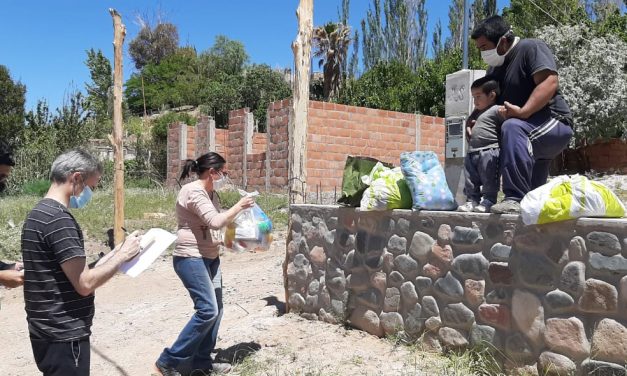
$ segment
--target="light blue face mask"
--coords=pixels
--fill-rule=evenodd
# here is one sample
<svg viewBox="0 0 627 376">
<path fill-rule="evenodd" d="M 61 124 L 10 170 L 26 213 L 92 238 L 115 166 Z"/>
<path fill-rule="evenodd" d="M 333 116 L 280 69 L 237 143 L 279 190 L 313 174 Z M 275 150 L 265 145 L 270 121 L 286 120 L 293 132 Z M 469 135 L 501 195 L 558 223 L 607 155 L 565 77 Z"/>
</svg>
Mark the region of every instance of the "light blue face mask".
<svg viewBox="0 0 627 376">
<path fill-rule="evenodd" d="M 76 196 L 70 196 L 70 200 L 69 205 L 70 208 L 84 208 L 91 199 L 93 194 L 92 190 L 89 186 L 85 186 L 82 192 L 78 197 Z"/>
</svg>

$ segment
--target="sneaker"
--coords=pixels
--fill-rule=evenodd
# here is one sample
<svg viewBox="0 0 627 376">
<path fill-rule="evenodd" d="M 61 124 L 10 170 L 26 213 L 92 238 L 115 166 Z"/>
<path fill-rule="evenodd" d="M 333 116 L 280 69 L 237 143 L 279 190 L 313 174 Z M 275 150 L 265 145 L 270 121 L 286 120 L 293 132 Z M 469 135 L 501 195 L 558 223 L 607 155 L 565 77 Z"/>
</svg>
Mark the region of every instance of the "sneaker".
<svg viewBox="0 0 627 376">
<path fill-rule="evenodd" d="M 500 214 L 519 214 L 521 211 L 521 207 L 519 202 L 511 200 L 504 200 L 499 203 L 494 205 L 490 208 L 491 213 Z"/>
<path fill-rule="evenodd" d="M 469 201 L 464 204 L 458 207 L 457 211 L 464 212 L 472 212 L 474 208 L 478 205 L 478 203 L 474 201 Z"/>
<path fill-rule="evenodd" d="M 156 361 L 155 366 L 158 375 L 161 376 L 182 376 L 182 375 L 178 370 L 174 368 L 168 367 Z"/>
<path fill-rule="evenodd" d="M 479 213 L 489 213 L 491 208 L 494 204 L 489 200 L 485 199 L 483 199 L 480 204 L 474 207 L 473 211 Z"/>
</svg>

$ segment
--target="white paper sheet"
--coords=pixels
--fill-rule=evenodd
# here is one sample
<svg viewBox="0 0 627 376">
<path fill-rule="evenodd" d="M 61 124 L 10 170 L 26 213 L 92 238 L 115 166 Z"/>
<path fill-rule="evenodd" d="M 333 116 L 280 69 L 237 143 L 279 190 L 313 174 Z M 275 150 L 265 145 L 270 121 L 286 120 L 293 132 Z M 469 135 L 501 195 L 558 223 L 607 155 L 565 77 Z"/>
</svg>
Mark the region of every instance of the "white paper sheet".
<svg viewBox="0 0 627 376">
<path fill-rule="evenodd" d="M 140 243 L 142 250 L 136 257 L 120 266 L 120 271 L 132 277 L 136 277 L 144 271 L 176 240 L 176 235 L 175 235 L 165 230 L 157 228 L 153 228 L 144 234 Z"/>
</svg>

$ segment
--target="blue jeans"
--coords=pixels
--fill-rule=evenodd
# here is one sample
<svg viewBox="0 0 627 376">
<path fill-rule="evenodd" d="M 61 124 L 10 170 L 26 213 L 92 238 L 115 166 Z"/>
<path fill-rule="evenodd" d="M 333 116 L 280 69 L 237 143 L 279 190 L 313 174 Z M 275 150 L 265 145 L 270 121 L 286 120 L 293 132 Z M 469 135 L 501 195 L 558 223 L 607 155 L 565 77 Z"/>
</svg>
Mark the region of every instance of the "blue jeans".
<svg viewBox="0 0 627 376">
<path fill-rule="evenodd" d="M 497 196 L 500 185 L 499 156 L 499 148 L 492 148 L 492 149 L 470 152 L 466 156 L 464 161 L 465 173 L 465 185 L 464 192 L 468 201 L 473 201 L 481 204 L 482 198 L 489 200 L 492 204 L 496 203 Z"/>
<path fill-rule="evenodd" d="M 503 123 L 501 136 L 502 142 L 500 155 L 501 159 L 501 171 L 503 183 L 503 190 L 506 199 L 520 201 L 530 191 L 546 183 L 549 173 L 550 162 L 567 147 L 573 134 L 573 130 L 567 125 L 556 120 L 546 117 L 541 114 L 537 114 L 526 120 L 516 119 L 508 119 Z"/>
<path fill-rule="evenodd" d="M 220 268 L 220 258 L 215 259 L 188 257 L 178 257 L 173 257 L 174 269 L 192 298 L 196 312 L 185 326 L 172 346 L 164 349 L 158 360 L 160 364 L 181 370 L 212 369 L 212 361 L 210 355 L 216 344 L 220 321 L 223 314 L 222 291 L 222 278 Z"/>
</svg>

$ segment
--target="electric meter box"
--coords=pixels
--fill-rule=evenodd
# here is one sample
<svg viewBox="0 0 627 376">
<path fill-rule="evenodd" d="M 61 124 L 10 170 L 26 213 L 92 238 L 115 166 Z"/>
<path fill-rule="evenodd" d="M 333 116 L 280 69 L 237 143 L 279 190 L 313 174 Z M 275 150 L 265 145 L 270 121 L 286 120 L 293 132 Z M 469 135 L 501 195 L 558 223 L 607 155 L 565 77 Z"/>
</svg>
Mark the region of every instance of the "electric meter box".
<svg viewBox="0 0 627 376">
<path fill-rule="evenodd" d="M 446 76 L 445 117 L 445 173 L 448 184 L 458 204 L 463 204 L 465 198 L 463 194 L 464 180 L 463 163 L 467 148 L 466 132 L 465 129 L 466 120 L 472 112 L 474 105 L 470 89 L 473 82 L 478 79 L 485 76 L 485 70 L 469 70 L 465 69 Z"/>
</svg>

